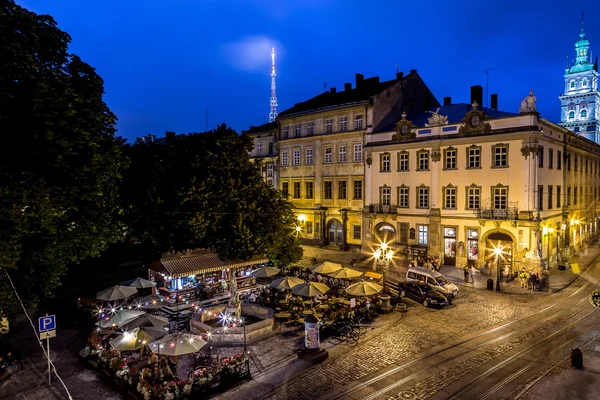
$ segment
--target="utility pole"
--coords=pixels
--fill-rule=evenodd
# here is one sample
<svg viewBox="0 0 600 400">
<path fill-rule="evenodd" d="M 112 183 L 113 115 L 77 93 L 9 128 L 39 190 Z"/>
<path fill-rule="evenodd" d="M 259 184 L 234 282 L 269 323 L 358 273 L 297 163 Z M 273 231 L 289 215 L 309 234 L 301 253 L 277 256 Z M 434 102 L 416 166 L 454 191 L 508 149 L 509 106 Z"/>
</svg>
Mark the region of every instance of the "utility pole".
<svg viewBox="0 0 600 400">
<path fill-rule="evenodd" d="M 483 72 L 487 73 L 486 74 L 486 92 L 485 96 L 486 100 L 485 107 L 488 108 L 489 96 L 489 72 L 493 69 L 491 68 L 486 68 Z"/>
</svg>

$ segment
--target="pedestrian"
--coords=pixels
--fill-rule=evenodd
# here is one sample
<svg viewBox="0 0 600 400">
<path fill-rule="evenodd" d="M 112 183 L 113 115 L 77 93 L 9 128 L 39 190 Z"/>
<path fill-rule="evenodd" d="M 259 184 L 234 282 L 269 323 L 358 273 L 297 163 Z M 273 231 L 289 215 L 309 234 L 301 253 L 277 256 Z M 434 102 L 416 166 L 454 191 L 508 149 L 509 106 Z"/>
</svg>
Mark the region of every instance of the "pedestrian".
<svg viewBox="0 0 600 400">
<path fill-rule="evenodd" d="M 476 270 L 474 266 L 472 265 L 470 269 L 471 273 L 471 281 L 474 285 L 474 278 Z"/>
<path fill-rule="evenodd" d="M 507 265 L 504 269 L 505 281 L 507 283 L 509 282 L 510 276 L 510 269 Z"/>
</svg>

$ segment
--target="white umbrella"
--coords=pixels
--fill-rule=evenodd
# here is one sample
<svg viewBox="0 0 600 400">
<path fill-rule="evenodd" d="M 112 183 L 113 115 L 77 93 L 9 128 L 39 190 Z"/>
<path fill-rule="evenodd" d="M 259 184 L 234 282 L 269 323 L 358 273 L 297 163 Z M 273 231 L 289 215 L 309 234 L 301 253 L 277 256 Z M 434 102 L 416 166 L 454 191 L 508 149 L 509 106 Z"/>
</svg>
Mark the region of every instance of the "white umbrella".
<svg viewBox="0 0 600 400">
<path fill-rule="evenodd" d="M 367 281 L 363 281 L 351 285 L 346 288 L 346 293 L 355 296 L 368 296 L 373 295 L 379 293 L 383 290 L 382 286 L 376 283 Z"/>
<path fill-rule="evenodd" d="M 329 274 L 330 277 L 341 279 L 351 279 L 362 275 L 362 272 L 356 270 L 351 268 L 345 267 L 343 267 L 343 268 L 335 272 Z"/>
<path fill-rule="evenodd" d="M 161 339 L 151 343 L 150 348 L 153 353 L 157 353 L 161 355 L 173 356 L 177 356 L 194 353 L 200 350 L 207 342 L 203 340 L 200 336 L 183 333 L 174 333 L 166 336 Z"/>
<path fill-rule="evenodd" d="M 131 283 L 127 286 L 138 288 L 140 289 L 145 288 L 149 288 L 154 287 L 156 286 L 156 282 L 154 282 L 138 277 Z"/>
<path fill-rule="evenodd" d="M 138 311 L 130 310 L 125 309 L 117 312 L 111 317 L 106 317 L 102 320 L 97 323 L 97 325 L 103 328 L 120 327 L 125 324 L 135 319 L 146 312 L 142 311 Z"/>
<path fill-rule="evenodd" d="M 280 272 L 280 269 L 272 267 L 263 267 L 256 270 L 252 271 L 250 275 L 255 277 L 264 278 L 270 277 L 276 275 Z"/>
<path fill-rule="evenodd" d="M 109 342 L 111 346 L 114 350 L 121 350 L 125 351 L 136 350 L 140 348 L 144 345 L 155 339 L 143 331 L 138 329 L 132 330 L 134 331 L 125 332 L 116 338 Z"/>
<path fill-rule="evenodd" d="M 273 281 L 270 286 L 277 289 L 283 290 L 287 289 L 287 290 L 291 289 L 296 286 L 304 283 L 304 280 L 294 277 L 282 277 L 284 278 L 280 278 Z"/>
<path fill-rule="evenodd" d="M 160 295 L 150 295 L 148 296 L 141 297 L 135 300 L 133 304 L 137 309 L 159 309 L 165 306 L 170 305 L 167 302 L 165 297 Z"/>
<path fill-rule="evenodd" d="M 337 271 L 342 269 L 343 268 L 341 264 L 334 263 L 326 261 L 312 268 L 312 272 L 322 274 L 329 274 Z"/>
<path fill-rule="evenodd" d="M 123 324 L 120 327 L 125 330 L 133 329 L 140 326 L 152 326 L 161 328 L 169 324 L 169 319 L 164 317 L 152 315 L 145 313 L 136 317 L 130 321 Z"/>
<path fill-rule="evenodd" d="M 103 291 L 97 293 L 97 300 L 112 301 L 123 299 L 131 296 L 137 293 L 137 288 L 128 286 L 117 286 L 112 287 Z"/>
<path fill-rule="evenodd" d="M 166 328 L 161 327 L 147 326 L 143 326 L 139 328 L 139 330 L 144 332 L 151 337 L 152 337 L 151 341 L 155 341 L 162 338 L 167 335 L 168 332 Z"/>
<path fill-rule="evenodd" d="M 293 293 L 300 296 L 308 297 L 312 297 L 324 294 L 331 289 L 326 285 L 322 283 L 316 282 L 305 282 L 307 283 L 300 284 L 292 288 Z"/>
</svg>

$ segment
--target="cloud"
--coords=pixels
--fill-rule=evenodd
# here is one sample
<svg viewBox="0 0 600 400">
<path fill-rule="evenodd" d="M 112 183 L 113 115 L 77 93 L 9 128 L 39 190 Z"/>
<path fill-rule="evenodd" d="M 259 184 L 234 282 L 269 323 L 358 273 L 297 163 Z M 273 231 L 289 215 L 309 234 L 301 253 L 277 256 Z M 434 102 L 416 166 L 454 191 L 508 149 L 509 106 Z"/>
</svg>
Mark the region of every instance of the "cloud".
<svg viewBox="0 0 600 400">
<path fill-rule="evenodd" d="M 281 58 L 283 51 L 283 47 L 280 42 L 270 37 L 262 35 L 244 37 L 241 40 L 224 45 L 223 50 L 223 55 L 229 64 L 235 68 L 240 70 L 249 72 L 260 71 L 269 71 L 269 67 L 271 63 L 271 50 L 274 46 L 276 53 L 276 60 Z"/>
</svg>

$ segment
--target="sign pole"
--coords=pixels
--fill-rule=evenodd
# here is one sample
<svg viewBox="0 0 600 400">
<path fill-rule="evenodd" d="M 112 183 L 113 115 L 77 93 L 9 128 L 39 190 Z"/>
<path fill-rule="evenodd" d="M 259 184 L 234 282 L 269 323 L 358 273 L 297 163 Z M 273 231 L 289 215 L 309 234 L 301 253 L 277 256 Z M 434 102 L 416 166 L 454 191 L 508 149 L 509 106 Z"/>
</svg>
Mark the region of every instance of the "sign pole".
<svg viewBox="0 0 600 400">
<path fill-rule="evenodd" d="M 48 384 L 51 385 L 51 364 L 50 351 L 50 347 L 49 345 L 50 341 L 48 336 L 46 339 L 47 343 L 47 347 L 48 365 Z"/>
</svg>

